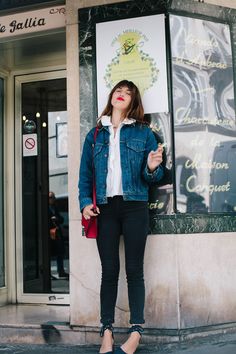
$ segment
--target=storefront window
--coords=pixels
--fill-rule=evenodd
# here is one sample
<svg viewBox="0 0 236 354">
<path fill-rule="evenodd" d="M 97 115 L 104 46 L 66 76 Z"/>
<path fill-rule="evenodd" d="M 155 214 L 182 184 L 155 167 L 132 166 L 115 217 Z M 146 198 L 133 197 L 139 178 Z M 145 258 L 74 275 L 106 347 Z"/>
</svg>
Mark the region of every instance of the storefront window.
<svg viewBox="0 0 236 354">
<path fill-rule="evenodd" d="M 229 25 L 198 19 L 172 15 L 170 19 L 173 86 L 173 104 L 174 126 L 175 154 L 176 186 L 176 201 L 177 211 L 183 213 L 226 212 L 236 212 L 236 191 L 234 182 L 236 154 L 236 130 L 233 74 L 232 51 Z"/>
<path fill-rule="evenodd" d="M 4 287 L 5 285 L 5 267 L 4 246 L 4 237 L 3 216 L 3 114 L 4 92 L 4 80 L 0 78 L 0 177 L 1 181 L 0 186 L 0 211 L 1 209 L 0 218 L 0 287 Z"/>
</svg>

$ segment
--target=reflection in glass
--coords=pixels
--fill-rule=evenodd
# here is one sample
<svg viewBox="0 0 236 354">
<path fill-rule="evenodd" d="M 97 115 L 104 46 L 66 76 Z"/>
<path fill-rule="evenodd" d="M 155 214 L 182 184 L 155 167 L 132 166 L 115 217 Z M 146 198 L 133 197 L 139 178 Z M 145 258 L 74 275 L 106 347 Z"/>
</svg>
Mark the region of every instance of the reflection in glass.
<svg viewBox="0 0 236 354">
<path fill-rule="evenodd" d="M 65 122 L 63 123 L 57 123 L 56 126 L 56 137 L 57 147 L 56 145 L 57 150 L 56 151 L 57 157 L 67 157 L 68 154 L 67 149 L 67 123 Z M 57 120 L 61 120 L 60 116 L 57 116 Z"/>
<path fill-rule="evenodd" d="M 69 280 L 68 266 L 68 227 L 66 230 L 66 225 L 68 226 L 68 217 L 66 220 L 65 210 L 65 206 L 67 211 L 68 205 L 63 205 L 63 198 L 56 198 L 55 193 L 49 190 L 49 211 L 50 249 L 50 254 L 51 260 L 50 265 L 51 273 L 52 287 L 55 292 L 60 290 L 61 285 L 57 288 L 57 282 L 52 282 L 56 280 L 62 279 Z"/>
<path fill-rule="evenodd" d="M 235 172 L 236 159 L 235 148 L 236 126 L 234 104 L 232 53 L 229 25 L 203 20 L 173 15 L 170 19 L 172 63 L 175 144 L 177 211 L 185 213 L 226 212 L 236 212 L 236 197 L 233 176 Z"/>
<path fill-rule="evenodd" d="M 25 133 L 34 133 L 36 130 L 36 125 L 34 121 L 32 120 L 27 120 L 26 118 L 24 125 L 24 127 L 23 128 Z"/>
<path fill-rule="evenodd" d="M 170 115 L 167 113 L 161 113 L 157 114 L 153 114 L 145 115 L 146 119 L 148 118 L 150 122 L 150 126 L 158 142 L 163 142 L 167 145 L 164 147 L 163 162 L 166 167 L 166 177 L 161 181 L 159 185 L 154 185 L 149 187 L 149 210 L 150 218 L 154 218 L 158 215 L 163 214 L 161 215 L 169 214 L 173 213 L 173 195 L 172 172 L 172 151 L 171 140 Z"/>
<path fill-rule="evenodd" d="M 68 292 L 69 254 L 69 231 L 68 208 L 68 178 L 67 155 L 67 111 L 56 111 L 54 112 L 49 112 L 48 143 L 49 141 L 49 229 L 56 227 L 57 230 L 55 239 L 50 238 L 51 269 L 52 291 L 57 292 L 65 291 L 63 292 Z M 60 117 L 60 123 L 58 123 L 58 117 Z"/>
</svg>

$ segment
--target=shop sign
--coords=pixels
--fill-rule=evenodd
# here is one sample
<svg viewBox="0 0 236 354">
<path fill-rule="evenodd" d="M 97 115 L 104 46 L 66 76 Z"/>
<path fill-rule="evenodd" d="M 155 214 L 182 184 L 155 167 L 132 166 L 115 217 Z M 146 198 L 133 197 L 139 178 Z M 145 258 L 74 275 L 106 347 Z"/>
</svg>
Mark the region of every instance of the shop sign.
<svg viewBox="0 0 236 354">
<path fill-rule="evenodd" d="M 33 33 L 48 30 L 65 27 L 65 6 L 56 6 L 54 7 L 46 8 L 38 10 L 19 13 L 7 16 L 0 17 L 0 40 L 4 38 L 14 37 L 19 35 Z"/>
</svg>

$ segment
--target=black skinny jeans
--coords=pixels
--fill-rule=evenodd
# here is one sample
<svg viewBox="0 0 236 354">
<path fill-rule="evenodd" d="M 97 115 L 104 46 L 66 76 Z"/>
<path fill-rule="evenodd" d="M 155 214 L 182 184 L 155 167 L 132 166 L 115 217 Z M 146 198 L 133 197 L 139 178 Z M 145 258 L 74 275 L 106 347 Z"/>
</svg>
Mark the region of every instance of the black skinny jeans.
<svg viewBox="0 0 236 354">
<path fill-rule="evenodd" d="M 122 196 L 117 196 L 112 198 L 108 198 L 108 204 L 99 205 L 100 211 L 98 218 L 98 233 L 97 244 L 102 266 L 102 276 L 100 296 L 101 306 L 101 321 L 102 325 L 114 323 L 115 308 L 117 296 L 118 281 L 120 268 L 119 251 L 120 234 L 124 236 L 125 256 L 125 265 L 128 288 L 128 295 L 130 311 L 130 324 L 141 324 L 145 323 L 143 311 L 144 312 L 145 291 L 143 271 L 143 264 L 145 247 L 148 230 L 148 223 L 149 219 L 147 202 L 137 201 L 124 201 Z"/>
</svg>

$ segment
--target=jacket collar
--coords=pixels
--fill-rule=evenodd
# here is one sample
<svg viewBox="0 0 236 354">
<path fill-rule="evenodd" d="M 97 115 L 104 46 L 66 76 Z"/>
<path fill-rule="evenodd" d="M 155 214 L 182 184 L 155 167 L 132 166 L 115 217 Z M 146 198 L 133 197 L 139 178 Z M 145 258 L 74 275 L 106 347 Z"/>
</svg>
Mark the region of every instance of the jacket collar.
<svg viewBox="0 0 236 354">
<path fill-rule="evenodd" d="M 102 116 L 99 120 L 101 123 L 103 127 L 105 127 L 112 126 L 111 119 L 111 117 L 109 116 Z M 137 121 L 135 119 L 131 118 L 126 118 L 122 121 L 122 125 L 128 125 L 133 124 Z"/>
</svg>

